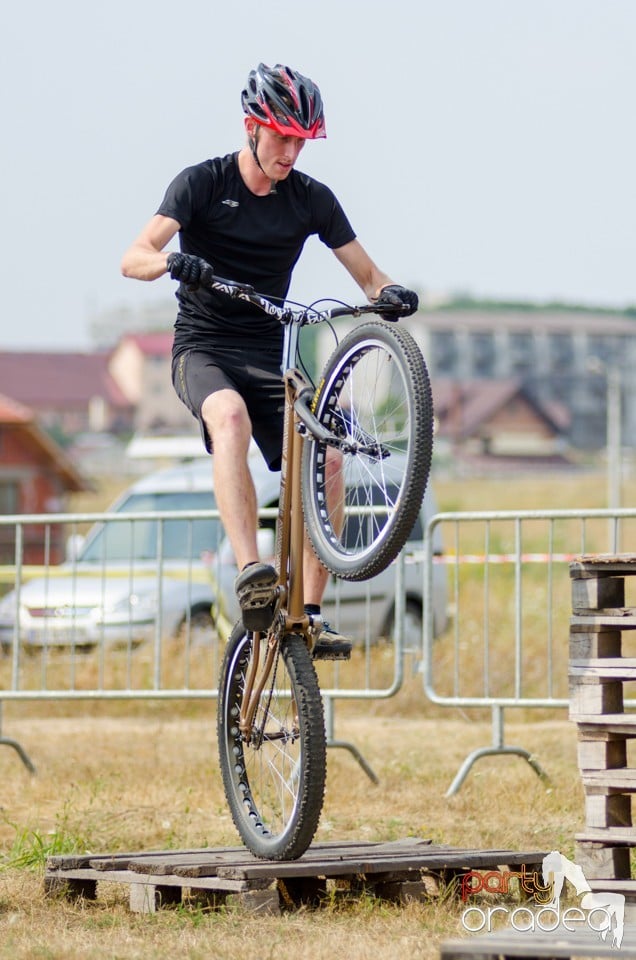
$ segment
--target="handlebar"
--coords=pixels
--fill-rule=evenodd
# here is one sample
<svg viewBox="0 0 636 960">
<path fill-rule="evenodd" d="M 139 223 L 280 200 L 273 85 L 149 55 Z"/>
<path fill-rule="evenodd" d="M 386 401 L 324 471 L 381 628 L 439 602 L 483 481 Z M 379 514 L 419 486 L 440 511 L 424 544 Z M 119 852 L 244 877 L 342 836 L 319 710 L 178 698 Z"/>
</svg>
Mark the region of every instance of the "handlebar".
<svg viewBox="0 0 636 960">
<path fill-rule="evenodd" d="M 408 307 L 388 304 L 366 304 L 357 306 L 344 304 L 332 307 L 318 309 L 314 306 L 299 306 L 295 309 L 288 305 L 278 306 L 263 295 L 255 291 L 251 285 L 226 279 L 215 275 L 205 282 L 205 286 L 217 292 L 222 293 L 234 299 L 240 299 L 257 307 L 270 316 L 274 317 L 284 324 L 296 324 L 300 325 L 313 324 L 346 316 L 356 317 L 371 313 L 399 317 L 408 313 Z"/>
</svg>

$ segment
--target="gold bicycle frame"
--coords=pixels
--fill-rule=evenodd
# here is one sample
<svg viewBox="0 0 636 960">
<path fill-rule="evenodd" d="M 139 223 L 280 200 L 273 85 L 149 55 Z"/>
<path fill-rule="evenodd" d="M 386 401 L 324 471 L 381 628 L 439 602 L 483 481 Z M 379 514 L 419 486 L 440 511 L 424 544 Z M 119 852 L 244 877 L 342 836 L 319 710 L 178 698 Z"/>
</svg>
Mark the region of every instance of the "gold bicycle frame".
<svg viewBox="0 0 636 960">
<path fill-rule="evenodd" d="M 310 387 L 298 369 L 287 369 L 284 375 L 285 400 L 280 493 L 276 536 L 275 563 L 279 576 L 276 616 L 270 633 L 264 663 L 260 665 L 260 645 L 255 637 L 252 648 L 240 713 L 239 728 L 246 739 L 250 738 L 257 709 L 277 656 L 282 637 L 290 633 L 299 634 L 304 637 L 310 651 L 313 643 L 309 617 L 304 610 L 303 571 L 304 528 L 301 488 L 301 472 L 303 437 L 298 428 L 300 420 L 293 405 L 302 388 Z M 286 343 L 286 352 L 291 346 Z"/>
</svg>

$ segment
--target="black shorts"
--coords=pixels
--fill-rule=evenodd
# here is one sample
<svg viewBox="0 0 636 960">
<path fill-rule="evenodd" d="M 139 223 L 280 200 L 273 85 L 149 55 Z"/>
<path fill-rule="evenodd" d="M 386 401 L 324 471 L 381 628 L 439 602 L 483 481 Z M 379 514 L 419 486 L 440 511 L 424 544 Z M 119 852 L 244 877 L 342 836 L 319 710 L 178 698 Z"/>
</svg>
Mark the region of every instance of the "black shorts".
<svg viewBox="0 0 636 960">
<path fill-rule="evenodd" d="M 244 349 L 220 349 L 213 352 L 208 353 L 199 349 L 182 352 L 173 358 L 172 367 L 173 384 L 178 396 L 199 422 L 204 443 L 207 451 L 212 454 L 212 443 L 201 415 L 201 409 L 206 397 L 222 389 L 232 389 L 238 392 L 245 402 L 252 424 L 252 434 L 270 469 L 277 470 L 281 467 L 284 408 L 284 388 L 280 367 L 280 359 L 263 362 L 263 355 L 251 354 Z"/>
</svg>

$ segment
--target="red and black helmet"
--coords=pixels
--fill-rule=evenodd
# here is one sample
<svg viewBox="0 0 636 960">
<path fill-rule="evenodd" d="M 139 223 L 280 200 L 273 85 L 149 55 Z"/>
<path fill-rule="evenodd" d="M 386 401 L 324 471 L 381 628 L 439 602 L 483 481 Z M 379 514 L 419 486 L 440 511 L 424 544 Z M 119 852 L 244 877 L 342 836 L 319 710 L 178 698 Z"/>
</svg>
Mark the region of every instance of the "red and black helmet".
<svg viewBox="0 0 636 960">
<path fill-rule="evenodd" d="M 269 127 L 284 136 L 293 136 L 309 139 L 326 137 L 326 133 L 322 100 L 319 89 L 313 81 L 286 66 L 278 64 L 271 68 L 262 63 L 249 73 L 246 88 L 242 91 L 241 99 L 244 112 L 261 125 Z"/>
</svg>

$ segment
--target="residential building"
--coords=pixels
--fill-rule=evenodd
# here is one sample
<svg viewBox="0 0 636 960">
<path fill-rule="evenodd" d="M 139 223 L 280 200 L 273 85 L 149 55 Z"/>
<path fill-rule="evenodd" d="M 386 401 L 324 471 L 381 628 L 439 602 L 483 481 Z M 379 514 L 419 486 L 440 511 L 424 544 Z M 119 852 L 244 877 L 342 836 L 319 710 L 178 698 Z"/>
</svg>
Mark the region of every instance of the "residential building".
<svg viewBox="0 0 636 960">
<path fill-rule="evenodd" d="M 499 381 L 513 379 L 523 384 L 526 394 L 534 397 L 543 410 L 551 410 L 555 404 L 569 412 L 568 439 L 572 446 L 581 449 L 598 449 L 606 445 L 608 383 L 611 371 L 616 371 L 621 381 L 622 433 L 624 446 L 636 447 L 636 397 L 633 371 L 636 367 L 636 321 L 625 315 L 582 310 L 514 309 L 449 309 L 422 311 L 401 322 L 415 337 L 422 349 L 432 382 L 442 379 L 464 384 L 473 381 Z"/>
<path fill-rule="evenodd" d="M 0 394 L 0 516 L 63 512 L 67 507 L 68 494 L 86 489 L 89 485 L 65 453 L 37 423 L 33 411 L 9 397 Z M 64 529 L 62 525 L 53 525 L 47 533 L 42 524 L 28 524 L 24 527 L 23 560 L 27 563 L 60 563 L 65 554 Z M 15 558 L 15 524 L 0 525 L 0 564 L 11 564 Z"/>
<path fill-rule="evenodd" d="M 120 433 L 130 432 L 133 418 L 133 407 L 110 374 L 108 368 L 108 353 L 58 352 L 6 352 L 0 352 L 0 389 L 7 396 L 36 412 L 39 425 L 61 436 L 70 437 L 85 431 Z"/>
<path fill-rule="evenodd" d="M 487 389 L 483 394 L 480 386 L 505 381 L 523 386 L 523 396 L 549 417 L 557 411 L 556 421 L 570 445 L 578 449 L 599 450 L 607 445 L 608 401 L 611 378 L 619 378 L 620 384 L 622 442 L 625 447 L 636 447 L 636 384 L 632 372 L 636 367 L 636 320 L 626 314 L 570 308 L 544 309 L 529 304 L 512 307 L 494 305 L 455 306 L 451 303 L 444 307 L 421 309 L 414 315 L 398 322 L 414 336 L 425 358 L 434 392 L 441 393 L 439 382 L 454 383 L 458 389 L 470 385 L 470 400 L 465 393 L 465 405 L 490 402 L 495 395 Z M 333 332 L 324 324 L 319 327 L 316 354 L 318 364 L 322 365 L 335 346 Z M 335 324 L 339 339 L 354 325 L 348 321 Z"/>
<path fill-rule="evenodd" d="M 108 366 L 110 374 L 135 410 L 134 419 L 135 430 L 140 433 L 191 430 L 194 422 L 192 415 L 177 397 L 172 384 L 171 369 L 171 359 L 173 331 L 165 332 L 125 334 L 111 353 Z"/>
<path fill-rule="evenodd" d="M 519 461 L 532 459 L 537 464 L 562 464 L 568 462 L 564 456 L 564 438 L 570 425 L 568 411 L 559 404 L 544 406 L 524 386 L 523 381 L 513 378 L 487 381 L 474 379 L 462 381 L 436 377 L 433 382 L 433 396 L 436 421 L 436 439 L 437 447 L 466 458 L 496 457 L 500 460 Z"/>
</svg>

